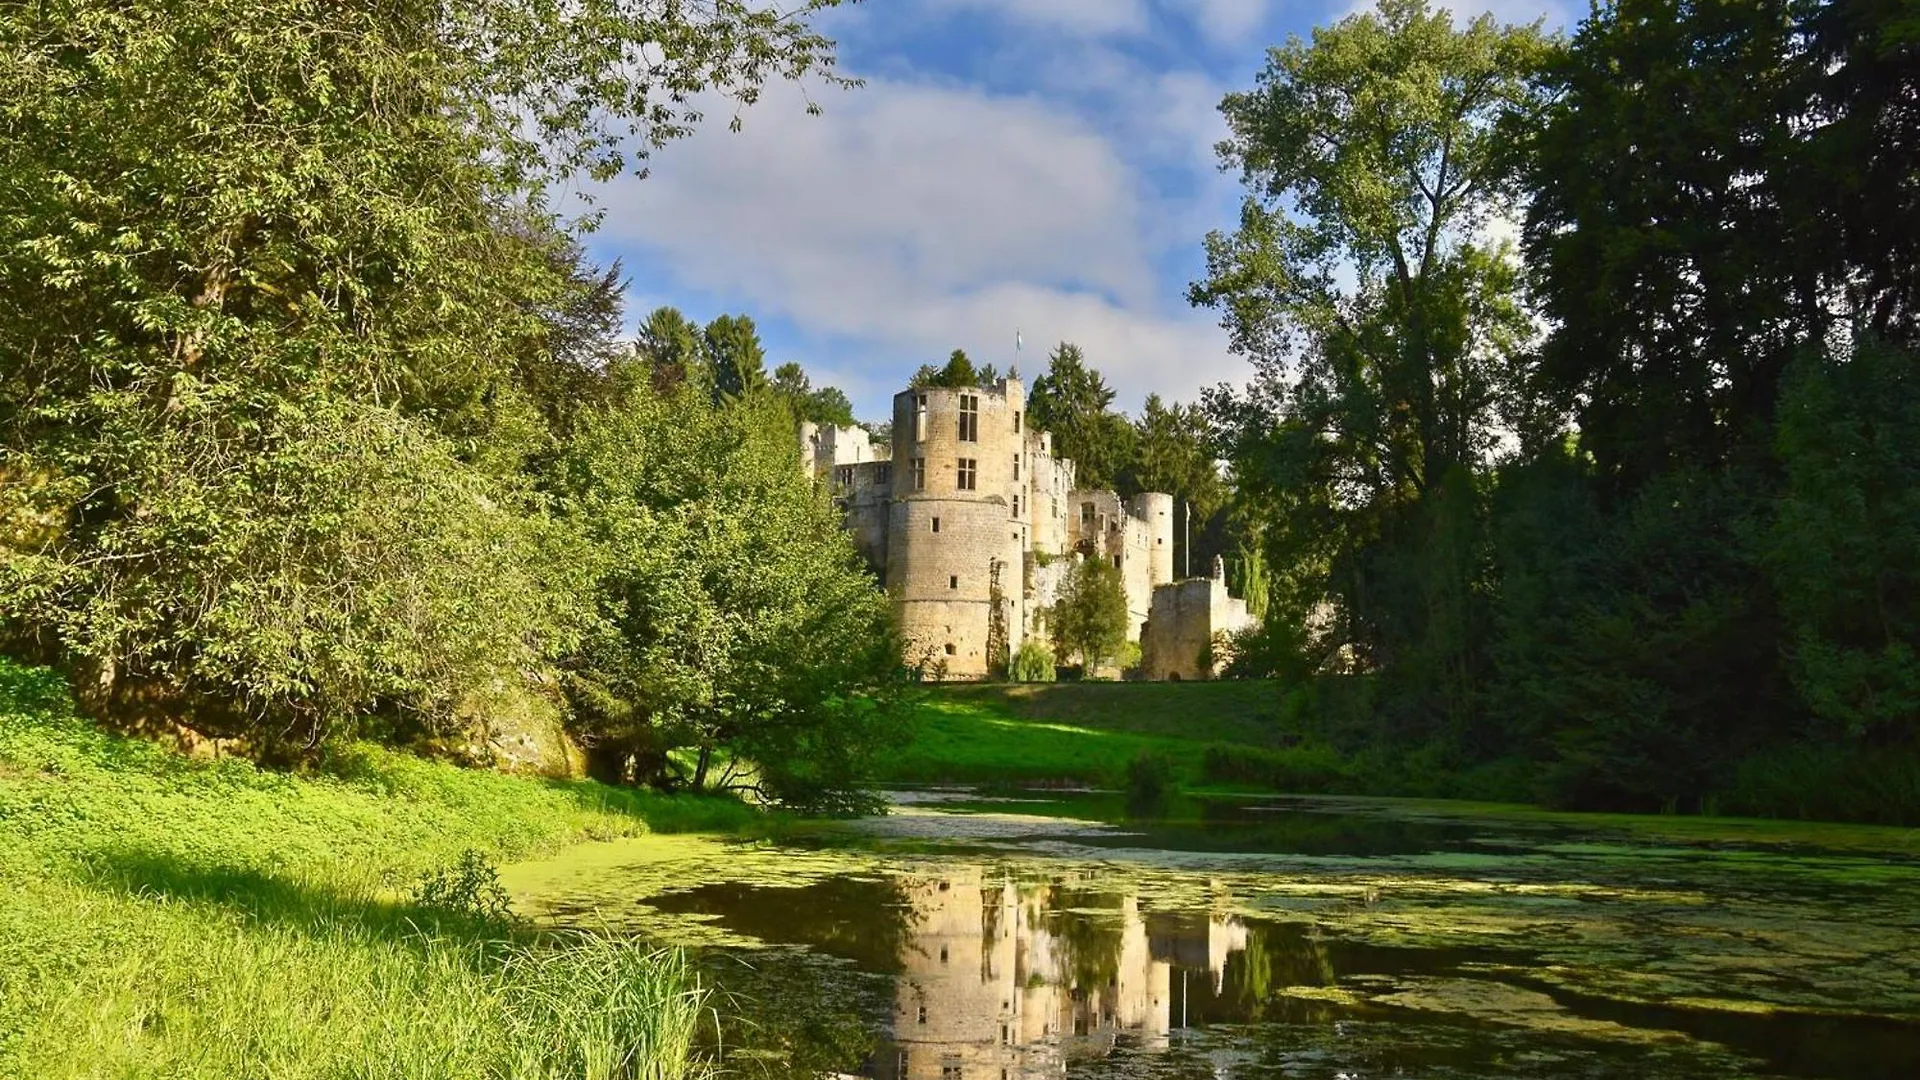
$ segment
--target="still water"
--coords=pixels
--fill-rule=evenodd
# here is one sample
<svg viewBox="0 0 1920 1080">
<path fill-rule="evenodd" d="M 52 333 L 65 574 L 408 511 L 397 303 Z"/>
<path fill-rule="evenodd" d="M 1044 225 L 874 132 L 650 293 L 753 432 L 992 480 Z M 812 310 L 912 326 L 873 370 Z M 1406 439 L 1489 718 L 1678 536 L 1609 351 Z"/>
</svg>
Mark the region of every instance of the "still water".
<svg viewBox="0 0 1920 1080">
<path fill-rule="evenodd" d="M 1643 824 L 1389 800 L 1323 799 L 1188 801 L 1142 820 L 1100 794 L 993 800 L 948 792 L 899 794 L 894 814 L 770 843 L 673 837 L 609 844 L 508 871 L 522 908 L 555 925 L 593 926 L 694 947 L 719 994 L 719 1054 L 740 1075 L 852 1073 L 881 1080 L 1027 1080 L 1039 1077 L 1779 1077 L 1920 1078 L 1920 847 L 1910 832 L 1687 821 Z"/>
</svg>

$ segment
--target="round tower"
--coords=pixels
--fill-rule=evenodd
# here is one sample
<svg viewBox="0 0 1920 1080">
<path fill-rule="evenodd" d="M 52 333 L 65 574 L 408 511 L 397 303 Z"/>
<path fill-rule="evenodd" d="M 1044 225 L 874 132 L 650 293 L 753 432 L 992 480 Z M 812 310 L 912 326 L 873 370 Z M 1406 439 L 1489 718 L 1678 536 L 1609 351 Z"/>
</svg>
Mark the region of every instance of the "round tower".
<svg viewBox="0 0 1920 1080">
<path fill-rule="evenodd" d="M 888 585 L 910 661 L 927 658 L 955 677 L 981 677 L 1006 659 L 1024 626 L 1024 555 L 1028 542 L 1024 392 L 1016 379 L 988 387 L 911 389 L 894 397 L 892 496 L 888 532 Z"/>
<path fill-rule="evenodd" d="M 1134 514 L 1147 522 L 1150 534 L 1149 565 L 1150 584 L 1154 586 L 1170 583 L 1174 580 L 1175 499 L 1171 494 L 1148 492 L 1137 496 L 1134 501 Z"/>
</svg>

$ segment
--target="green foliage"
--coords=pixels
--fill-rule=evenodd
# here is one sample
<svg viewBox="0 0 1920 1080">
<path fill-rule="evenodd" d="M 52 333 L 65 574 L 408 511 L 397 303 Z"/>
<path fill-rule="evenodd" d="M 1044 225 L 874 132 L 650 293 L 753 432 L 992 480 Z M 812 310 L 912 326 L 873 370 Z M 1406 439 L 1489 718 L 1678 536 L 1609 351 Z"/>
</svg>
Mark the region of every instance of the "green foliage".
<svg viewBox="0 0 1920 1080">
<path fill-rule="evenodd" d="M 771 385 L 775 397 L 784 403 L 796 422 L 808 422 L 845 428 L 856 426 L 851 403 L 843 391 L 835 387 L 813 387 L 809 378 L 797 363 L 787 362 L 776 369 Z"/>
<path fill-rule="evenodd" d="M 413 900 L 419 906 L 449 911 L 483 921 L 506 921 L 511 915 L 510 897 L 500 883 L 497 870 L 485 854 L 476 849 L 467 849 L 452 864 L 435 869 L 422 877 L 414 887 Z"/>
<path fill-rule="evenodd" d="M 714 373 L 709 365 L 703 331 L 674 307 L 661 307 L 650 313 L 638 329 L 634 343 L 635 356 L 645 364 L 654 388 L 660 393 L 670 393 L 684 383 L 691 382 L 698 392 L 713 393 Z"/>
<path fill-rule="evenodd" d="M 1245 602 L 1249 615 L 1256 619 L 1264 619 L 1269 597 L 1270 579 L 1265 558 L 1258 545 L 1243 545 L 1228 563 L 1231 590 Z"/>
<path fill-rule="evenodd" d="M 1237 231 L 1208 238 L 1208 277 L 1190 295 L 1221 310 L 1235 347 L 1256 364 L 1251 386 L 1207 399 L 1232 466 L 1238 514 L 1262 545 L 1266 619 L 1236 642 L 1231 673 L 1278 675 L 1295 689 L 1297 716 L 1347 762 L 1351 790 L 1511 792 L 1583 808 L 1711 808 L 1746 790 L 1744 806 L 1791 807 L 1755 763 L 1908 751 L 1920 698 L 1910 551 L 1916 539 L 1913 364 L 1920 265 L 1885 224 L 1915 212 L 1914 193 L 1889 179 L 1914 170 L 1911 66 L 1897 61 L 1916 31 L 1890 4 L 1677 4 L 1648 0 L 1599 5 L 1568 43 L 1482 19 L 1462 27 L 1420 0 L 1397 0 L 1273 51 L 1256 87 L 1223 103 L 1233 135 L 1222 150 L 1250 187 Z M 1524 207 L 1526 280 L 1487 225 Z M 1336 671 L 1362 676 L 1364 708 L 1328 697 Z M 1905 806 L 1899 767 L 1867 785 Z M 1826 813 L 1864 814 L 1860 804 L 1808 798 Z M 1826 764 L 1780 775 L 1849 775 Z"/>
<path fill-rule="evenodd" d="M 1292 794 L 1340 794 L 1356 790 L 1347 764 L 1336 751 L 1324 745 L 1277 750 L 1216 744 L 1206 747 L 1202 764 L 1202 776 L 1207 782 L 1228 786 L 1248 786 Z"/>
<path fill-rule="evenodd" d="M 922 365 L 909 380 L 910 388 L 966 388 L 990 386 L 999 381 L 1000 376 L 993 364 L 977 369 L 963 350 L 955 349 L 944 366 Z"/>
<path fill-rule="evenodd" d="M 0 356 L 0 519 L 37 523 L 0 554 L 0 631 L 84 673 L 91 705 L 115 713 L 148 705 L 207 731 L 246 733 L 267 752 L 312 753 L 332 730 L 376 712 L 386 730 L 442 734 L 468 695 L 540 672 L 580 635 L 584 553 L 553 523 L 539 476 L 578 401 L 594 398 L 618 322 L 618 268 L 595 270 L 548 206 L 549 188 L 583 174 L 606 179 L 692 127 L 691 94 L 712 93 L 749 103 L 768 78 L 830 72 L 831 47 L 808 22 L 829 0 L 781 13 L 730 0 L 694 9 L 620 4 L 563 9 L 511 0 L 399 3 L 345 10 L 313 0 L 142 0 L 110 7 L 61 2 L 0 10 Z"/>
<path fill-rule="evenodd" d="M 1125 591 L 1119 570 L 1102 557 L 1080 558 L 1062 584 L 1056 602 L 1050 610 L 1047 622 L 1053 638 L 1055 654 L 1059 656 L 1077 655 L 1085 673 L 1089 675 L 1119 658 L 1126 643 L 1129 615 Z"/>
<path fill-rule="evenodd" d="M 861 569 L 835 511 L 794 465 L 789 420 L 777 404 L 752 398 L 714 409 L 689 388 L 664 396 L 640 382 L 605 410 L 584 419 L 561 459 L 558 482 L 564 518 L 594 551 L 596 620 L 568 673 L 577 726 L 605 778 L 752 787 L 777 800 L 815 806 L 851 793 L 869 756 L 892 737 L 891 696 L 903 676 L 885 597 Z M 681 777 L 670 755 L 683 747 L 695 752 L 693 773 Z"/>
<path fill-rule="evenodd" d="M 708 323 L 703 333 L 707 364 L 712 373 L 716 403 L 738 400 L 765 390 L 768 386 L 764 351 L 754 321 L 748 316 L 721 315 Z"/>
<path fill-rule="evenodd" d="M 1076 486 L 1085 489 L 1113 488 L 1133 454 L 1133 428 L 1124 417 L 1110 409 L 1115 395 L 1098 371 L 1088 366 L 1081 348 L 1063 340 L 1050 355 L 1048 371 L 1035 380 L 1027 401 L 1032 428 L 1052 432 L 1056 455 L 1076 461 Z"/>
<path fill-rule="evenodd" d="M 1143 750 L 1128 763 L 1125 790 L 1128 810 L 1136 816 L 1148 815 L 1164 807 L 1168 798 L 1175 793 L 1177 768 L 1172 758 L 1163 753 Z"/>
<path fill-rule="evenodd" d="M 1011 681 L 1019 683 L 1052 683 L 1056 677 L 1055 661 L 1052 653 L 1044 644 L 1030 640 L 1022 643 L 1013 654 L 1009 667 L 1008 676 Z"/>
<path fill-rule="evenodd" d="M 1836 738 L 1907 741 L 1920 736 L 1920 571 L 1913 555 L 1920 547 L 1920 355 L 1871 340 L 1842 359 L 1810 353 L 1789 374 L 1776 438 L 1787 481 L 1763 553 L 1769 579 L 1778 594 L 1793 683 L 1824 734 Z"/>
</svg>

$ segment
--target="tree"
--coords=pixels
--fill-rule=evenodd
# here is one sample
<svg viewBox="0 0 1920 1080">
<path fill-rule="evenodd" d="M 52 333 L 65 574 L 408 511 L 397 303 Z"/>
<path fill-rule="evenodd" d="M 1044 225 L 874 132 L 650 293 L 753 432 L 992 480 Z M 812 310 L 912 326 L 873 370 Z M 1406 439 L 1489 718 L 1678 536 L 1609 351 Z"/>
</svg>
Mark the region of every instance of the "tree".
<svg viewBox="0 0 1920 1080">
<path fill-rule="evenodd" d="M 840 427 L 851 427 L 855 424 L 850 401 L 842 391 L 834 387 L 815 388 L 799 364 L 789 361 L 776 369 L 771 386 L 775 398 L 783 402 L 797 422 L 809 422 Z"/>
<path fill-rule="evenodd" d="M 581 173 L 607 177 L 691 129 L 690 96 L 705 90 L 749 102 L 768 78 L 830 72 L 831 51 L 806 18 L 729 0 L 692 9 L 621 3 L 562 8 L 510 0 L 340 6 L 309 0 L 135 0 L 117 5 L 58 4 L 0 8 L 0 384 L 0 471 L 36 478 L 3 496 L 29 500 L 28 517 L 64 524 L 0 555 L 0 603 L 13 631 L 86 674 L 90 700 L 126 699 L 129 682 L 193 704 L 183 718 L 306 746 L 372 709 L 415 728 L 440 726 L 464 692 L 522 678 L 568 646 L 577 564 L 523 470 L 552 443 L 555 403 L 606 325 L 614 274 L 587 282 L 563 224 L 546 212 L 551 184 Z"/>
<path fill-rule="evenodd" d="M 704 333 L 707 362 L 713 374 L 716 401 L 738 400 L 766 389 L 765 354 L 753 320 L 747 316 L 721 315 L 708 324 Z"/>
<path fill-rule="evenodd" d="M 1124 417 L 1110 410 L 1115 395 L 1099 372 L 1087 365 L 1080 347 L 1062 341 L 1050 356 L 1048 372 L 1035 380 L 1028 402 L 1029 418 L 1034 429 L 1052 432 L 1057 455 L 1073 459 L 1077 465 L 1076 482 L 1083 489 L 1113 488 L 1132 452 L 1132 429 Z"/>
<path fill-rule="evenodd" d="M 793 465 L 789 419 L 777 404 L 749 399 L 731 408 L 709 409 L 690 387 L 662 396 L 638 382 L 616 404 L 582 425 L 562 468 L 563 517 L 595 550 L 597 621 L 567 669 L 579 733 L 590 742 L 596 770 L 607 779 L 756 786 L 767 796 L 799 804 L 847 799 L 869 755 L 899 728 L 885 703 L 902 670 L 886 599 L 860 567 L 838 514 Z M 692 773 L 679 775 L 668 754 L 685 749 L 693 756 Z"/>
<path fill-rule="evenodd" d="M 1063 583 L 1059 597 L 1050 612 L 1049 620 L 1056 653 L 1061 656 L 1076 655 L 1080 658 L 1083 670 L 1089 676 L 1119 656 L 1126 644 L 1130 616 L 1126 594 L 1119 570 L 1101 556 L 1081 558 Z"/>
<path fill-rule="evenodd" d="M 1145 491 L 1169 493 L 1182 503 L 1190 522 L 1198 521 L 1200 535 L 1190 538 L 1191 527 L 1175 529 L 1174 566 L 1206 565 L 1206 558 L 1194 559 L 1188 548 L 1195 538 L 1203 543 L 1211 519 L 1225 508 L 1227 493 L 1213 454 L 1211 425 L 1202 406 L 1166 405 L 1157 394 L 1149 394 L 1140 419 L 1133 424 L 1132 459 L 1121 472 L 1119 488 L 1124 495 Z"/>
<path fill-rule="evenodd" d="M 991 365 L 976 369 L 964 350 L 954 349 L 944 367 L 923 364 L 910 379 L 909 388 L 968 388 L 991 385 L 999 380 L 997 369 Z"/>
<path fill-rule="evenodd" d="M 1485 226 L 1511 209 L 1516 167 L 1502 130 L 1539 110 L 1530 79 L 1550 48 L 1536 28 L 1502 28 L 1485 15 L 1461 29 L 1421 0 L 1384 0 L 1378 12 L 1358 15 L 1272 50 L 1254 90 L 1228 95 L 1221 105 L 1232 135 L 1219 149 L 1250 187 L 1237 232 L 1207 237 L 1208 277 L 1190 290 L 1194 303 L 1220 307 L 1234 348 L 1254 361 L 1256 377 L 1245 393 L 1215 392 L 1208 400 L 1244 496 L 1255 508 L 1275 578 L 1271 600 L 1298 624 L 1324 627 L 1315 650 L 1409 676 L 1416 723 L 1436 709 L 1456 727 L 1470 718 L 1484 624 L 1478 524 L 1483 509 L 1472 473 L 1490 458 L 1504 421 L 1500 406 L 1522 363 L 1530 323 L 1519 302 L 1519 274 Z M 1334 618 L 1312 618 L 1330 600 Z"/>
<path fill-rule="evenodd" d="M 702 330 L 675 308 L 665 305 L 652 311 L 639 327 L 634 344 L 635 353 L 646 363 L 651 381 L 658 391 L 667 392 L 689 380 L 702 387 L 710 387 L 714 375 L 707 363 Z"/>
</svg>

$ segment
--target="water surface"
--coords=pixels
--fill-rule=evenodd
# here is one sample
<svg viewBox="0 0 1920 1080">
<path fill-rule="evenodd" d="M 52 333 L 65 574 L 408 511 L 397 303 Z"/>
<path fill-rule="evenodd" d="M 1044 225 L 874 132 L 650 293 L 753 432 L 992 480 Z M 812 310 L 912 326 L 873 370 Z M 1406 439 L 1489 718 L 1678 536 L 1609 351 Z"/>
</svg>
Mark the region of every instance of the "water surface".
<svg viewBox="0 0 1920 1080">
<path fill-rule="evenodd" d="M 1386 799 L 1191 800 L 1138 820 L 1100 793 L 993 799 L 956 792 L 902 793 L 893 814 L 776 843 L 662 837 L 580 851 L 507 873 L 523 907 L 554 924 L 591 925 L 696 947 L 723 996 L 722 1055 L 742 1073 L 852 1073 L 881 1080 L 1013 1080 L 1036 1077 L 1846 1077 L 1855 1080 L 1920 1077 L 1920 865 L 1910 833 L 1706 822 L 1644 829 L 1614 821 Z"/>
</svg>

